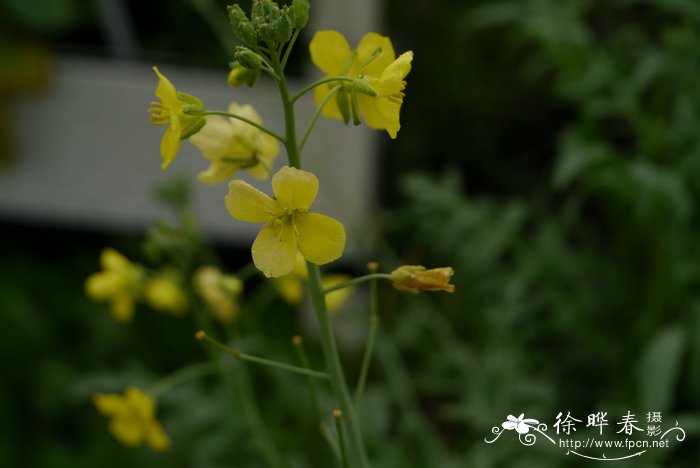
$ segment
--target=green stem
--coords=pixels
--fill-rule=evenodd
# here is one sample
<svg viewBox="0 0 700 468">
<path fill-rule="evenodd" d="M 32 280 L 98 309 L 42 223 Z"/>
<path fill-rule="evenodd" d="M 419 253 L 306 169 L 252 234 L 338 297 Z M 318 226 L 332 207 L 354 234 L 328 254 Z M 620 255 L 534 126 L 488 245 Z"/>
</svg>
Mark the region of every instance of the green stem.
<svg viewBox="0 0 700 468">
<path fill-rule="evenodd" d="M 317 121 L 321 114 L 323 109 L 327 103 L 340 89 L 340 84 L 329 91 L 329 92 L 323 99 L 319 104 L 310 122 L 307 127 L 299 144 L 299 151 L 302 151 Z"/>
<path fill-rule="evenodd" d="M 287 464 L 271 437 L 262 415 L 254 394 L 246 385 L 250 385 L 248 375 L 244 374 L 246 370 L 244 366 L 239 366 L 238 372 L 233 373 L 223 360 L 221 355 L 216 354 L 211 348 L 207 348 L 208 355 L 216 365 L 225 387 L 242 410 L 243 416 L 255 440 L 259 453 L 270 468 L 286 468 Z M 210 328 L 211 321 L 205 310 L 198 306 L 196 317 L 199 326 Z"/>
<path fill-rule="evenodd" d="M 302 89 L 298 92 L 291 98 L 291 102 L 293 103 L 300 98 L 310 91 L 319 86 L 323 84 L 334 82 L 342 81 L 355 82 L 357 79 L 349 76 L 333 76 L 329 77 L 326 77 L 319 80 L 310 84 Z"/>
<path fill-rule="evenodd" d="M 333 291 L 346 288 L 353 285 L 364 282 L 379 279 L 390 279 L 390 275 L 385 273 L 372 273 L 367 275 L 355 278 L 329 287 L 323 290 L 323 294 L 327 294 Z"/>
<path fill-rule="evenodd" d="M 319 322 L 321 342 L 327 367 L 334 392 L 339 401 L 341 411 L 345 415 L 344 420 L 348 430 L 349 445 L 355 459 L 353 466 L 361 468 L 369 468 L 369 462 L 366 453 L 357 417 L 354 410 L 354 406 L 348 390 L 342 368 L 334 335 L 325 303 L 319 268 L 314 264 L 307 262 L 309 293 Z"/>
<path fill-rule="evenodd" d="M 338 439 L 341 458 L 341 464 L 342 468 L 347 468 L 349 467 L 346 449 L 345 448 L 345 441 L 342 426 L 340 421 L 342 414 L 339 410 L 335 410 L 333 415 L 335 422 Z"/>
<path fill-rule="evenodd" d="M 328 374 L 291 365 L 268 359 L 247 354 L 226 345 L 206 335 L 202 338 L 215 347 L 223 351 L 228 353 L 235 358 L 239 360 L 250 362 L 288 371 L 293 372 L 311 377 L 325 379 L 329 378 Z"/>
<path fill-rule="evenodd" d="M 179 384 L 214 373 L 218 369 L 211 363 L 199 363 L 185 367 L 174 372 L 165 377 L 152 386 L 148 393 L 152 395 L 156 399 L 160 396 L 166 393 Z"/>
<path fill-rule="evenodd" d="M 369 319 L 370 325 L 369 333 L 356 389 L 354 399 L 355 408 L 358 408 L 363 394 L 370 365 L 377 333 L 379 321 L 378 306 L 378 281 L 376 278 L 371 280 L 370 287 L 370 315 Z"/>
<path fill-rule="evenodd" d="M 315 421 L 321 421 L 321 410 L 320 401 L 318 397 L 318 391 L 316 387 L 316 383 L 314 379 L 309 377 L 308 380 L 309 392 L 312 406 L 314 413 L 314 417 Z M 304 369 L 311 370 L 310 362 L 303 346 L 303 342 L 300 336 L 295 336 L 292 341 L 296 351 L 299 360 Z"/>
<path fill-rule="evenodd" d="M 290 167 L 301 168 L 300 151 L 297 145 L 295 115 L 293 105 L 282 66 L 279 61 L 279 57 L 275 56 L 273 58 L 276 72 L 279 74 L 278 86 L 282 101 L 285 121 L 285 137 L 283 140 L 287 153 Z"/>
<path fill-rule="evenodd" d="M 232 113 L 223 111 L 205 111 L 203 115 L 216 115 L 228 117 L 242 121 L 246 123 L 255 127 L 265 133 L 275 138 L 281 142 L 281 143 L 286 144 L 285 139 L 281 136 L 258 123 L 252 120 L 237 114 Z"/>
<path fill-rule="evenodd" d="M 286 47 L 286 49 L 281 62 L 281 68 L 283 69 L 285 68 L 290 55 L 296 41 L 300 33 L 300 29 L 295 29 L 295 30 L 289 42 Z"/>
</svg>

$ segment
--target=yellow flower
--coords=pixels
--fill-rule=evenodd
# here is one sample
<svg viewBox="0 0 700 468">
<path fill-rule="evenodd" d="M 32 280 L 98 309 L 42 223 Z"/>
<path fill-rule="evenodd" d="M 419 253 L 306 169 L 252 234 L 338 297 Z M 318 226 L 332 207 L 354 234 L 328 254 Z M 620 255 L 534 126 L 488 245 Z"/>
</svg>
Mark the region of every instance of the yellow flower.
<svg viewBox="0 0 700 468">
<path fill-rule="evenodd" d="M 175 157 L 180 147 L 180 141 L 197 133 L 205 124 L 205 118 L 201 115 L 205 110 L 202 101 L 193 96 L 178 92 L 172 83 L 158 71 L 157 67 L 152 67 L 159 79 L 155 95 L 161 102 L 152 102 L 153 107 L 149 109 L 150 121 L 153 125 L 169 125 L 161 141 L 160 150 L 163 160 L 162 169 L 166 169 Z"/>
<path fill-rule="evenodd" d="M 224 182 L 241 169 L 247 169 L 254 178 L 261 179 L 269 177 L 269 171 L 279 151 L 279 145 L 275 138 L 253 126 L 240 120 L 216 115 L 206 117 L 206 126 L 199 132 L 191 137 L 190 141 L 201 150 L 204 157 L 211 161 L 209 168 L 198 176 L 199 180 L 211 184 Z M 252 106 L 230 103 L 228 112 L 242 116 L 262 125 L 262 119 Z"/>
<path fill-rule="evenodd" d="M 205 266 L 200 268 L 194 273 L 193 280 L 195 290 L 210 310 L 216 319 L 223 323 L 228 323 L 236 319 L 239 313 L 239 305 L 236 299 L 243 291 L 243 282 L 235 276 L 226 274 L 222 274 L 221 270 L 212 266 Z"/>
<path fill-rule="evenodd" d="M 395 138 L 400 128 L 399 115 L 404 95 L 403 91 L 406 85 L 404 79 L 411 69 L 412 51 L 406 52 L 396 58 L 390 39 L 375 33 L 367 33 L 361 40 L 356 50 L 352 50 L 344 36 L 335 30 L 317 31 L 310 43 L 311 59 L 316 66 L 329 76 L 348 76 L 361 79 L 377 92 L 377 97 L 361 93 L 354 93 L 359 111 L 369 128 L 386 130 L 391 138 Z M 343 104 L 352 102 L 353 97 L 350 93 L 353 85 L 343 82 L 333 82 L 315 87 L 315 99 L 318 105 L 332 88 L 340 83 L 343 87 L 338 92 L 337 100 L 331 99 L 323 109 L 323 116 L 339 119 L 343 119 Z"/>
<path fill-rule="evenodd" d="M 304 295 L 308 274 L 305 260 L 301 254 L 297 254 L 297 258 L 294 268 L 290 274 L 274 279 L 272 283 L 282 299 L 289 304 L 294 305 L 300 304 Z M 328 312 L 332 313 L 341 308 L 347 301 L 353 290 L 352 286 L 331 292 L 325 295 L 326 305 Z M 338 274 L 328 274 L 323 277 L 322 282 L 322 286 L 324 289 L 341 283 L 350 279 L 350 275 Z"/>
<path fill-rule="evenodd" d="M 166 272 L 148 279 L 145 285 L 145 297 L 149 304 L 155 309 L 171 313 L 177 315 L 185 311 L 188 305 L 187 298 L 171 274 Z"/>
<path fill-rule="evenodd" d="M 93 274 L 86 280 L 85 287 L 87 296 L 96 301 L 109 301 L 112 314 L 117 321 L 127 322 L 133 317 L 134 303 L 141 294 L 144 271 L 141 266 L 131 262 L 115 250 L 108 248 L 102 251 L 100 261 L 103 271 Z"/>
<path fill-rule="evenodd" d="M 253 264 L 268 277 L 279 277 L 291 273 L 295 266 L 297 249 L 307 261 L 319 265 L 325 264 L 339 258 L 344 250 L 346 238 L 345 231 L 341 223 L 330 217 L 308 211 L 318 193 L 318 179 L 311 173 L 291 167 L 283 167 L 272 178 L 272 186 L 275 197 L 274 199 L 254 188 L 242 180 L 235 180 L 229 183 L 229 191 L 225 200 L 227 208 L 231 216 L 241 221 L 253 223 L 266 223 L 257 236 L 252 247 Z"/>
<path fill-rule="evenodd" d="M 445 267 L 426 270 L 424 266 L 405 265 L 396 269 L 390 273 L 390 279 L 396 288 L 402 290 L 414 293 L 418 293 L 422 290 L 427 291 L 444 291 L 452 293 L 455 289 L 453 284 L 449 284 L 450 278 L 454 275 L 454 270 L 450 267 Z"/>
<path fill-rule="evenodd" d="M 132 447 L 137 446 L 145 442 L 154 450 L 163 451 L 169 448 L 170 442 L 161 425 L 155 418 L 156 404 L 154 400 L 150 395 L 135 387 L 128 387 L 123 396 L 119 394 L 106 394 L 98 393 L 93 396 L 93 402 L 99 412 L 110 418 L 109 430 L 123 444 Z"/>
</svg>

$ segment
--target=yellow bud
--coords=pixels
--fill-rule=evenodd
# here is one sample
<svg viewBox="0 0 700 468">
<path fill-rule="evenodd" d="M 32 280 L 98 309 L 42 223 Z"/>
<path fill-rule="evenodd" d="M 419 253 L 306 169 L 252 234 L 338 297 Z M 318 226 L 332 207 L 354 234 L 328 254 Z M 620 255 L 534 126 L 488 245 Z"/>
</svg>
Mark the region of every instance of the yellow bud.
<svg viewBox="0 0 700 468">
<path fill-rule="evenodd" d="M 450 278 L 454 275 L 454 270 L 450 267 L 445 267 L 426 270 L 424 266 L 405 265 L 396 269 L 390 273 L 390 279 L 395 287 L 400 290 L 416 293 L 422 291 L 444 291 L 452 293 L 455 289 L 453 284 L 449 284 Z"/>
<path fill-rule="evenodd" d="M 198 330 L 194 335 L 197 340 L 202 341 L 206 336 L 206 332 L 202 330 Z"/>
</svg>

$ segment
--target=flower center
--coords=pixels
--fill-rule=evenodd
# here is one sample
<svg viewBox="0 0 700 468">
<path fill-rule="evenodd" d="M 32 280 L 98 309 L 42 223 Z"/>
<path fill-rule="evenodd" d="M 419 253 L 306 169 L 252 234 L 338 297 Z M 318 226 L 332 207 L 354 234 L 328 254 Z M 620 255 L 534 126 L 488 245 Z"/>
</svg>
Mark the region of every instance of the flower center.
<svg viewBox="0 0 700 468">
<path fill-rule="evenodd" d="M 150 123 L 157 126 L 169 124 L 170 122 L 170 109 L 166 108 L 159 102 L 152 102 L 153 107 L 148 110 Z"/>
</svg>

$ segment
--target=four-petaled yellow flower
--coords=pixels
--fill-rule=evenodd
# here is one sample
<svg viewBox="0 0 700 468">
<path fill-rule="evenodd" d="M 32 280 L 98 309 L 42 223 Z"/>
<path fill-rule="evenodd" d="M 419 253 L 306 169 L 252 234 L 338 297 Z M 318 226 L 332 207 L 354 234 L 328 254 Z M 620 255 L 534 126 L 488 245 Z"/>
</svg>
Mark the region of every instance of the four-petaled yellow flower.
<svg viewBox="0 0 700 468">
<path fill-rule="evenodd" d="M 162 169 L 166 169 L 175 157 L 179 150 L 181 141 L 197 133 L 205 124 L 205 119 L 202 115 L 204 108 L 202 101 L 193 96 L 178 92 L 173 84 L 163 75 L 159 71 L 156 67 L 152 67 L 159 79 L 155 95 L 162 101 L 150 103 L 155 107 L 149 108 L 150 122 L 154 125 L 169 125 L 161 141 L 160 152 L 163 160 Z"/>
<path fill-rule="evenodd" d="M 175 272 L 165 272 L 150 278 L 145 282 L 145 297 L 149 304 L 155 309 L 178 315 L 182 313 L 187 309 L 188 303 L 187 297 L 177 282 Z"/>
<path fill-rule="evenodd" d="M 366 33 L 355 50 L 351 50 L 346 38 L 337 31 L 327 30 L 316 32 L 310 44 L 311 59 L 316 66 L 329 76 L 346 76 L 362 79 L 376 91 L 377 97 L 361 93 L 354 93 L 359 111 L 369 128 L 386 130 L 393 140 L 400 128 L 399 114 L 404 95 L 403 91 L 406 85 L 404 79 L 410 70 L 413 52 L 409 50 L 396 58 L 390 39 L 375 33 Z M 349 93 L 353 85 L 339 81 L 321 85 L 315 88 L 315 99 L 318 105 L 334 86 L 343 86 L 338 92 L 338 99 L 331 99 L 323 108 L 323 115 L 330 118 L 343 119 L 343 112 L 337 101 L 352 102 L 353 96 Z"/>
<path fill-rule="evenodd" d="M 106 394 L 98 393 L 93 396 L 93 402 L 99 412 L 110 418 L 109 430 L 123 444 L 132 447 L 137 446 L 145 442 L 154 450 L 159 451 L 167 450 L 171 444 L 163 428 L 155 418 L 156 404 L 152 396 L 135 387 L 128 387 L 123 395 L 117 394 Z"/>
<path fill-rule="evenodd" d="M 402 290 L 414 293 L 418 293 L 422 290 L 427 291 L 444 291 L 452 293 L 455 289 L 453 284 L 449 284 L 450 278 L 454 275 L 454 270 L 450 267 L 445 267 L 426 270 L 424 266 L 409 265 L 405 265 L 396 269 L 390 273 L 390 279 L 396 288 Z"/>
<path fill-rule="evenodd" d="M 308 212 L 316 197 L 318 190 L 318 180 L 313 173 L 290 167 L 283 167 L 272 178 L 272 187 L 275 197 L 274 199 L 241 180 L 235 180 L 229 183 L 229 191 L 225 200 L 226 206 L 231 216 L 241 221 L 253 223 L 266 223 L 257 236 L 252 247 L 252 254 L 254 265 L 268 277 L 279 277 L 291 273 L 294 267 L 298 250 L 307 261 L 319 265 L 325 264 L 337 259 L 343 254 L 346 238 L 345 231 L 341 223 L 334 219 L 324 215 Z"/>
<path fill-rule="evenodd" d="M 279 145 L 275 138 L 253 126 L 240 120 L 216 115 L 206 116 L 206 126 L 190 139 L 191 143 L 201 150 L 204 157 L 211 161 L 209 168 L 198 176 L 199 180 L 211 184 L 221 183 L 227 180 L 240 169 L 247 169 L 254 178 L 261 179 L 269 177 L 271 168 L 279 150 Z M 262 119 L 252 106 L 231 103 L 228 109 L 229 113 L 239 115 L 262 125 Z"/>
<path fill-rule="evenodd" d="M 102 251 L 100 258 L 100 264 L 103 270 L 88 277 L 85 284 L 86 294 L 92 299 L 98 301 L 109 301 L 112 314 L 117 321 L 128 322 L 133 316 L 135 302 L 142 292 L 142 284 L 145 273 L 143 268 L 139 265 L 132 263 L 119 253 L 111 248 L 107 248 Z"/>
<path fill-rule="evenodd" d="M 290 274 L 274 279 L 272 283 L 282 299 L 289 304 L 294 305 L 300 304 L 304 295 L 306 283 L 308 279 L 308 274 L 306 262 L 301 254 L 297 254 L 297 257 L 294 268 Z M 333 313 L 342 307 L 346 303 L 354 288 L 349 287 L 333 291 L 325 295 L 326 306 L 329 313 Z M 324 289 L 334 286 L 350 279 L 350 275 L 340 274 L 328 274 L 323 276 L 322 285 Z"/>
<path fill-rule="evenodd" d="M 243 290 L 243 282 L 238 278 L 229 274 L 223 274 L 220 269 L 213 266 L 203 266 L 196 271 L 193 277 L 193 282 L 195 290 L 210 310 L 216 319 L 223 323 L 228 323 L 233 321 L 238 317 L 239 311 L 239 305 L 237 301 L 237 296 L 241 294 Z"/>
</svg>

